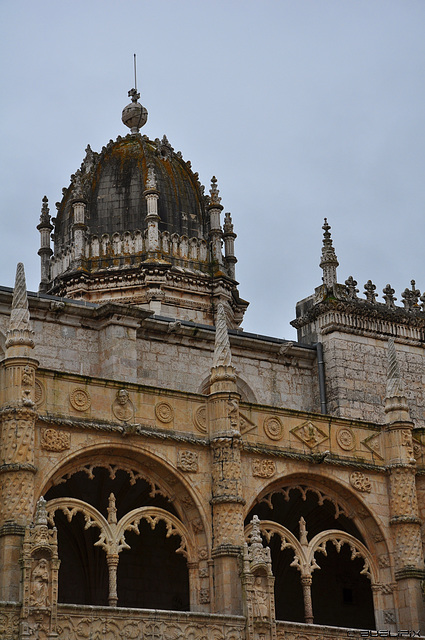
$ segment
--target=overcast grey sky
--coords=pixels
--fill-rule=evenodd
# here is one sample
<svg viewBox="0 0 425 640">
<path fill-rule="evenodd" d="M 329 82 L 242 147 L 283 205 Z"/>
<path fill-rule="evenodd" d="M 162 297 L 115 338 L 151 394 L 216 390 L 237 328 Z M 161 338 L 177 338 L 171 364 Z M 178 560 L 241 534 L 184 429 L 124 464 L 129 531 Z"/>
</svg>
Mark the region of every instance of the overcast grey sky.
<svg viewBox="0 0 425 640">
<path fill-rule="evenodd" d="M 323 217 L 328 216 L 339 262 L 338 282 L 353 274 L 362 293 L 364 284 L 370 277 L 380 292 L 390 282 L 398 297 L 413 277 L 422 292 L 425 288 L 423 263 L 425 194 L 425 0 L 213 0 L 71 0 L 4 0 L 0 1 L 1 39 L 1 224 L 0 285 L 12 286 L 17 261 L 25 263 L 28 289 L 37 290 L 40 276 L 38 224 L 42 197 L 48 195 L 52 215 L 71 174 L 80 166 L 88 142 L 96 152 L 111 139 L 128 132 L 120 120 L 122 108 L 128 103 L 127 91 L 133 86 L 133 53 L 137 53 L 140 100 L 150 114 L 143 132 L 151 138 L 167 136 L 174 148 L 181 151 L 208 189 L 211 176 L 216 174 L 224 208 L 232 213 L 236 234 L 237 275 L 241 295 L 251 303 L 243 327 L 248 331 L 294 339 L 296 334 L 288 322 L 295 317 L 295 302 L 312 293 L 321 282 L 320 258 Z"/>
</svg>

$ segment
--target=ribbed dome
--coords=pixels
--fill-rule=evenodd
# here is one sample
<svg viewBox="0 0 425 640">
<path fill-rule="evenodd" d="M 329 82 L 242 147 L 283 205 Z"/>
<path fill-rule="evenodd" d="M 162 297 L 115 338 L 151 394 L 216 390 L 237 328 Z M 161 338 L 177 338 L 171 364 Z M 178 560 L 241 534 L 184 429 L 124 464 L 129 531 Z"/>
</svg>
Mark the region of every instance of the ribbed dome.
<svg viewBox="0 0 425 640">
<path fill-rule="evenodd" d="M 89 215 L 87 222 L 88 233 L 99 237 L 105 234 L 122 233 L 126 231 L 145 230 L 146 226 L 147 203 L 144 195 L 148 171 L 151 166 L 155 174 L 159 196 L 158 202 L 159 226 L 160 231 L 207 239 L 207 233 L 203 189 L 198 180 L 198 176 L 192 172 L 190 162 L 184 162 L 180 153 L 175 153 L 165 136 L 162 140 L 151 141 L 145 136 L 134 134 L 112 141 L 98 154 L 87 148 L 86 156 L 79 171 L 73 176 L 71 184 L 58 207 L 58 212 L 55 224 L 55 251 L 64 249 L 71 243 L 73 218 L 72 203 L 79 199 L 86 202 Z"/>
</svg>

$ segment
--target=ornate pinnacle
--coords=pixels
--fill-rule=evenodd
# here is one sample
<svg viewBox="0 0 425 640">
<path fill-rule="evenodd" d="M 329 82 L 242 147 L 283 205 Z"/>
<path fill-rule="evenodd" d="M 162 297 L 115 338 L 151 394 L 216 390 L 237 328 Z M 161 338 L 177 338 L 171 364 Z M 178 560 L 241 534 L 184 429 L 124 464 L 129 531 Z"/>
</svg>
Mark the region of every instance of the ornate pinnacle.
<svg viewBox="0 0 425 640">
<path fill-rule="evenodd" d="M 397 299 L 394 295 L 395 291 L 391 286 L 390 284 L 387 284 L 385 288 L 383 290 L 383 297 L 385 301 L 386 306 L 390 308 L 395 308 L 395 300 L 398 300 Z"/>
<path fill-rule="evenodd" d="M 376 285 L 371 282 L 373 281 L 369 280 L 368 280 L 366 284 L 364 286 L 365 291 L 364 292 L 366 296 L 367 302 L 374 304 L 376 300 L 377 295 L 375 292 L 376 289 Z"/>
<path fill-rule="evenodd" d="M 254 515 L 251 521 L 252 527 L 252 531 L 250 535 L 250 544 L 261 544 L 261 547 L 263 547 L 262 540 L 259 517 L 256 515 Z"/>
<path fill-rule="evenodd" d="M 228 335 L 228 331 L 225 313 L 223 305 L 219 303 L 217 308 L 216 327 L 215 346 L 213 362 L 213 367 L 224 366 L 232 366 L 231 357 L 230 344 Z"/>
<path fill-rule="evenodd" d="M 223 229 L 224 233 L 233 233 L 234 231 L 231 215 L 228 211 L 224 217 L 224 222 Z"/>
<path fill-rule="evenodd" d="M 42 495 L 36 504 L 35 525 L 47 525 L 48 521 L 47 516 L 46 501 Z"/>
<path fill-rule="evenodd" d="M 401 377 L 395 347 L 394 339 L 390 338 L 388 341 L 388 350 L 387 354 L 388 362 L 387 378 L 386 393 L 386 399 L 387 401 L 395 397 L 403 400 L 403 408 L 407 409 L 407 402 L 405 396 L 405 391 L 404 382 Z"/>
<path fill-rule="evenodd" d="M 320 265 L 323 271 L 323 283 L 330 287 L 337 283 L 337 277 L 336 270 L 339 264 L 332 243 L 331 235 L 329 231 L 331 228 L 325 217 L 322 228 L 324 231 L 323 238 L 322 253 Z"/>
<path fill-rule="evenodd" d="M 360 290 L 356 288 L 357 284 L 357 283 L 352 276 L 349 276 L 345 282 L 345 284 L 347 288 L 347 296 L 349 300 L 356 300 L 357 298 L 357 294 Z"/>
<path fill-rule="evenodd" d="M 220 205 L 221 201 L 221 197 L 219 197 L 219 191 L 217 185 L 217 179 L 214 175 L 211 180 L 210 197 L 210 204 L 213 205 Z"/>
<path fill-rule="evenodd" d="M 416 289 L 416 285 L 415 280 L 411 280 L 411 289 L 406 288 L 404 292 L 401 295 L 405 309 L 410 311 L 411 310 L 420 308 L 418 303 L 420 295 L 420 290 Z"/>
<path fill-rule="evenodd" d="M 34 347 L 33 337 L 33 333 L 28 306 L 24 266 L 22 263 L 18 263 L 16 273 L 15 285 L 13 294 L 11 314 L 9 323 L 9 327 L 6 334 L 6 348 L 16 345 L 20 345 Z"/>
<path fill-rule="evenodd" d="M 48 204 L 48 200 L 47 196 L 44 196 L 42 200 L 42 205 L 40 219 L 40 223 L 50 225 L 50 217 Z"/>
</svg>

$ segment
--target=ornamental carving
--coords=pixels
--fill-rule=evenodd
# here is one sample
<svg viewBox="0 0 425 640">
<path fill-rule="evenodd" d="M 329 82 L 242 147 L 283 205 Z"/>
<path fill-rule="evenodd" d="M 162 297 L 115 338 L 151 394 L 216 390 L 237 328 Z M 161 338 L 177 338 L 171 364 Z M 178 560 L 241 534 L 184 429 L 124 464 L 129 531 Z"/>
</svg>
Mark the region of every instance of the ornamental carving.
<svg viewBox="0 0 425 640">
<path fill-rule="evenodd" d="M 209 588 L 201 588 L 199 592 L 199 600 L 200 604 L 208 604 L 210 601 L 210 592 Z"/>
<path fill-rule="evenodd" d="M 71 392 L 69 397 L 70 403 L 73 408 L 78 411 L 85 411 L 89 409 L 91 405 L 91 399 L 88 393 L 84 389 L 78 388 Z"/>
<path fill-rule="evenodd" d="M 384 554 L 381 554 L 383 555 L 378 556 L 378 564 L 380 568 L 386 568 L 390 566 L 390 559 L 388 555 Z"/>
<path fill-rule="evenodd" d="M 116 392 L 116 397 L 112 405 L 112 411 L 114 415 L 117 419 L 121 421 L 126 422 L 130 421 L 134 416 L 134 407 L 131 401 L 127 390 L 121 389 Z"/>
<path fill-rule="evenodd" d="M 298 426 L 291 430 L 291 431 L 297 438 L 311 449 L 312 449 L 319 445 L 328 439 L 328 435 L 318 427 L 310 421 L 307 421 L 302 424 Z"/>
<path fill-rule="evenodd" d="M 202 405 L 196 409 L 193 420 L 194 420 L 194 424 L 196 428 L 200 433 L 205 434 L 207 433 L 206 405 Z"/>
<path fill-rule="evenodd" d="M 155 414 L 158 420 L 163 423 L 167 424 L 173 421 L 174 417 L 174 412 L 173 407 L 169 403 L 165 402 L 161 402 L 155 405 Z"/>
<path fill-rule="evenodd" d="M 372 488 L 370 480 L 364 473 L 357 471 L 350 474 L 350 483 L 357 491 L 370 493 Z"/>
<path fill-rule="evenodd" d="M 188 450 L 179 450 L 177 456 L 177 467 L 186 472 L 198 472 L 198 453 Z"/>
<path fill-rule="evenodd" d="M 276 472 L 276 464 L 274 460 L 261 459 L 259 458 L 252 461 L 252 475 L 256 477 L 269 478 L 273 476 Z"/>
<path fill-rule="evenodd" d="M 346 427 L 342 427 L 337 430 L 336 438 L 337 442 L 341 449 L 346 451 L 350 451 L 355 448 L 356 442 L 354 433 L 351 428 Z"/>
<path fill-rule="evenodd" d="M 42 431 L 41 440 L 41 447 L 46 450 L 51 451 L 58 452 L 63 451 L 70 448 L 70 434 L 66 432 L 57 430 L 52 428 L 47 428 Z"/>
<path fill-rule="evenodd" d="M 415 467 L 397 468 L 393 469 L 390 475 L 390 493 L 392 516 L 417 516 L 418 508 L 415 481 Z"/>
<path fill-rule="evenodd" d="M 266 434 L 270 439 L 275 440 L 280 440 L 283 436 L 283 427 L 280 418 L 277 416 L 270 416 L 265 418 L 263 425 L 264 430 Z"/>
<path fill-rule="evenodd" d="M 376 456 L 381 460 L 384 460 L 381 448 L 381 444 L 380 433 L 374 433 L 362 441 L 362 443 L 370 452 Z"/>
<path fill-rule="evenodd" d="M 419 567 L 423 567 L 422 552 L 422 545 L 419 527 L 407 523 L 403 524 L 398 524 L 396 528 L 396 540 L 394 556 L 396 570 L 409 566 Z"/>
<path fill-rule="evenodd" d="M 45 398 L 45 391 L 44 386 L 40 381 L 36 379 L 35 382 L 34 390 L 34 394 L 35 402 L 36 406 L 39 406 L 44 402 Z"/>
</svg>

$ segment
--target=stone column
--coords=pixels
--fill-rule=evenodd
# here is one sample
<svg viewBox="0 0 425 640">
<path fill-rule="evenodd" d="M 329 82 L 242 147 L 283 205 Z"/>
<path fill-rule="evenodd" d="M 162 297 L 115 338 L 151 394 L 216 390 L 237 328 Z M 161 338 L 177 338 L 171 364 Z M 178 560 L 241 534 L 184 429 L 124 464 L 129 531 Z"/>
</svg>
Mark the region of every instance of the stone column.
<svg viewBox="0 0 425 640">
<path fill-rule="evenodd" d="M 241 450 L 241 436 L 239 430 L 239 403 L 240 397 L 237 392 L 235 370 L 231 363 L 231 355 L 223 306 L 219 305 L 217 314 L 216 341 L 213 365 L 211 373 L 211 389 L 208 404 L 208 417 L 212 454 L 212 496 L 213 544 L 212 555 L 214 562 L 215 606 L 217 612 L 225 614 L 242 614 L 243 609 L 240 573 L 240 565 L 244 540 L 243 505 L 240 448 Z"/>
<path fill-rule="evenodd" d="M 387 389 L 385 402 L 386 422 L 385 434 L 386 440 L 386 459 L 389 472 L 389 493 L 391 516 L 390 523 L 393 533 L 395 573 L 397 588 L 396 596 L 398 601 L 399 629 L 425 629 L 425 609 L 421 587 L 421 583 L 425 577 L 421 537 L 421 522 L 419 518 L 415 478 L 416 474 L 416 462 L 413 456 L 412 432 L 414 425 L 410 418 L 403 382 L 400 376 L 396 355 L 394 341 L 389 339 L 388 348 L 388 368 Z"/>
<path fill-rule="evenodd" d="M 28 308 L 24 270 L 23 265 L 18 263 L 9 328 L 6 335 L 6 356 L 1 364 L 3 369 L 2 375 L 4 383 L 3 394 L 4 401 L 0 411 L 1 430 L 0 451 L 0 600 L 18 600 L 19 596 L 20 572 L 19 561 L 25 528 L 32 520 L 34 502 L 34 475 L 36 471 L 34 456 L 34 433 L 37 414 L 34 407 L 35 375 L 38 363 L 32 356 L 34 344 Z"/>
</svg>

